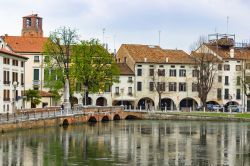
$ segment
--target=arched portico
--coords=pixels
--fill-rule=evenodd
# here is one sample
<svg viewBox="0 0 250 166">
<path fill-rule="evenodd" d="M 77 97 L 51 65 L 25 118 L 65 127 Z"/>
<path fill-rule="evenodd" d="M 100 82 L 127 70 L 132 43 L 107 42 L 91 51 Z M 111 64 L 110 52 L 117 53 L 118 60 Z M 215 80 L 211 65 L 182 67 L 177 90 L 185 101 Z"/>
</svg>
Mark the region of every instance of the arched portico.
<svg viewBox="0 0 250 166">
<path fill-rule="evenodd" d="M 226 103 L 225 106 L 234 105 L 240 106 L 239 105 L 239 103 L 235 101 L 230 101 Z"/>
<path fill-rule="evenodd" d="M 96 102 L 96 106 L 107 106 L 107 99 L 103 97 L 98 97 L 100 98 L 97 98 Z"/>
<path fill-rule="evenodd" d="M 171 98 L 164 98 L 162 99 L 161 100 L 161 110 L 176 110 L 176 106 L 174 102 Z"/>
<path fill-rule="evenodd" d="M 82 100 L 83 105 L 94 105 L 92 104 L 92 100 L 91 97 L 88 97 L 86 101 L 85 99 L 84 97 Z M 86 104 L 84 103 L 86 102 Z"/>
<path fill-rule="evenodd" d="M 220 105 L 218 102 L 214 101 L 207 101 L 206 104 L 207 104 Z"/>
<path fill-rule="evenodd" d="M 187 97 L 187 98 L 182 99 L 179 104 L 180 111 L 181 110 L 189 110 L 191 107 L 192 110 L 196 110 L 195 109 L 198 105 L 197 101 L 195 99 Z"/>
<path fill-rule="evenodd" d="M 137 108 L 139 109 L 146 110 L 150 110 L 154 109 L 154 105 L 155 105 L 153 100 L 152 99 L 148 97 L 143 97 L 145 98 L 141 98 L 138 102 Z"/>
<path fill-rule="evenodd" d="M 78 104 L 78 99 L 77 98 L 73 96 L 72 99 L 72 103 L 73 105 Z"/>
</svg>

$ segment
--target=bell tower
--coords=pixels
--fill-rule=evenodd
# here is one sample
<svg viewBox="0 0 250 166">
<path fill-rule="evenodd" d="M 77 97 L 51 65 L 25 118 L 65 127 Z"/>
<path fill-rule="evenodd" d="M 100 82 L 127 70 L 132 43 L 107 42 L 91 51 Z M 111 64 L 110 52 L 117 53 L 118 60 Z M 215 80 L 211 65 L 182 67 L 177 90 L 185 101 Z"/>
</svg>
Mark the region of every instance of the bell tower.
<svg viewBox="0 0 250 166">
<path fill-rule="evenodd" d="M 22 36 L 27 37 L 43 37 L 42 20 L 42 18 L 37 16 L 39 15 L 37 14 L 31 14 L 33 15 L 25 16 L 23 17 L 23 21 Z"/>
</svg>

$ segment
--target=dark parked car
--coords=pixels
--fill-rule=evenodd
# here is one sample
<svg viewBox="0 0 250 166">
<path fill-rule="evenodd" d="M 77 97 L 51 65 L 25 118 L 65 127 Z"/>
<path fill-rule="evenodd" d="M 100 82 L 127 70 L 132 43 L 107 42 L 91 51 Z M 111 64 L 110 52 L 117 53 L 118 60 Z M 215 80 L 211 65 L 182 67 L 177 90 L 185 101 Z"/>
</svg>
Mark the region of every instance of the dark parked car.
<svg viewBox="0 0 250 166">
<path fill-rule="evenodd" d="M 241 112 L 240 108 L 238 107 L 240 106 L 234 105 L 228 105 L 226 108 L 226 112 L 230 112 L 230 110 L 233 112 Z"/>
<path fill-rule="evenodd" d="M 207 104 L 207 110 L 211 111 L 215 111 L 220 110 L 218 111 L 223 111 L 223 106 L 210 104 Z M 201 111 L 202 110 L 202 106 L 198 106 L 196 109 L 197 111 Z"/>
</svg>

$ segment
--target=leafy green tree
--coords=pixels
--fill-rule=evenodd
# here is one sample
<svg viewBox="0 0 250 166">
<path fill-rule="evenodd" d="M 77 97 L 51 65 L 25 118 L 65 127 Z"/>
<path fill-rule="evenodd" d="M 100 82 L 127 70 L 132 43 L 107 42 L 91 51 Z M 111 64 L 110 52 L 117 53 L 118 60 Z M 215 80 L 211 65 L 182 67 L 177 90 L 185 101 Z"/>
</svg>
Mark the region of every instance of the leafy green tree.
<svg viewBox="0 0 250 166">
<path fill-rule="evenodd" d="M 32 90 L 30 89 L 26 91 L 25 90 L 25 94 L 27 98 L 27 101 L 31 101 L 31 108 L 36 108 L 36 104 L 37 105 L 41 102 L 40 98 L 41 100 L 41 97 L 39 93 L 40 92 L 36 90 Z"/>
<path fill-rule="evenodd" d="M 63 89 L 65 82 L 66 79 L 70 80 L 69 76 L 70 60 L 70 50 L 72 46 L 73 45 L 77 44 L 78 40 L 78 35 L 76 31 L 66 27 L 62 27 L 55 30 L 55 31 L 50 34 L 49 38 L 45 44 L 44 48 L 44 52 L 46 56 L 45 61 L 45 87 L 49 87 L 51 91 L 57 91 Z"/>
<path fill-rule="evenodd" d="M 88 92 L 94 93 L 104 91 L 107 86 L 111 86 L 113 82 L 117 82 L 118 80 L 119 70 L 112 56 L 97 40 L 93 39 L 89 41 L 83 41 L 79 44 L 74 46 L 72 50 L 71 65 L 71 73 L 72 78 L 75 82 L 76 87 L 77 91 L 82 91 L 84 87 L 86 91 L 86 97 L 88 100 Z"/>
</svg>

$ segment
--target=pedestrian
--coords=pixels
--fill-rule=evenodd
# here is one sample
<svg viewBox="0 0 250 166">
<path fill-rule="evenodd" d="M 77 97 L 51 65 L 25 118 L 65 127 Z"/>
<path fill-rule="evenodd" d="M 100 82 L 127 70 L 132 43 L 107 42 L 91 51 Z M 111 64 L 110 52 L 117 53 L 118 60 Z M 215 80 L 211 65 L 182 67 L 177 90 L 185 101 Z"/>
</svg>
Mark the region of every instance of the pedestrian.
<svg viewBox="0 0 250 166">
<path fill-rule="evenodd" d="M 147 103 L 147 110 L 151 111 L 150 110 L 150 103 Z"/>
<path fill-rule="evenodd" d="M 62 112 L 64 109 L 64 105 L 62 103 L 61 108 Z"/>
</svg>

